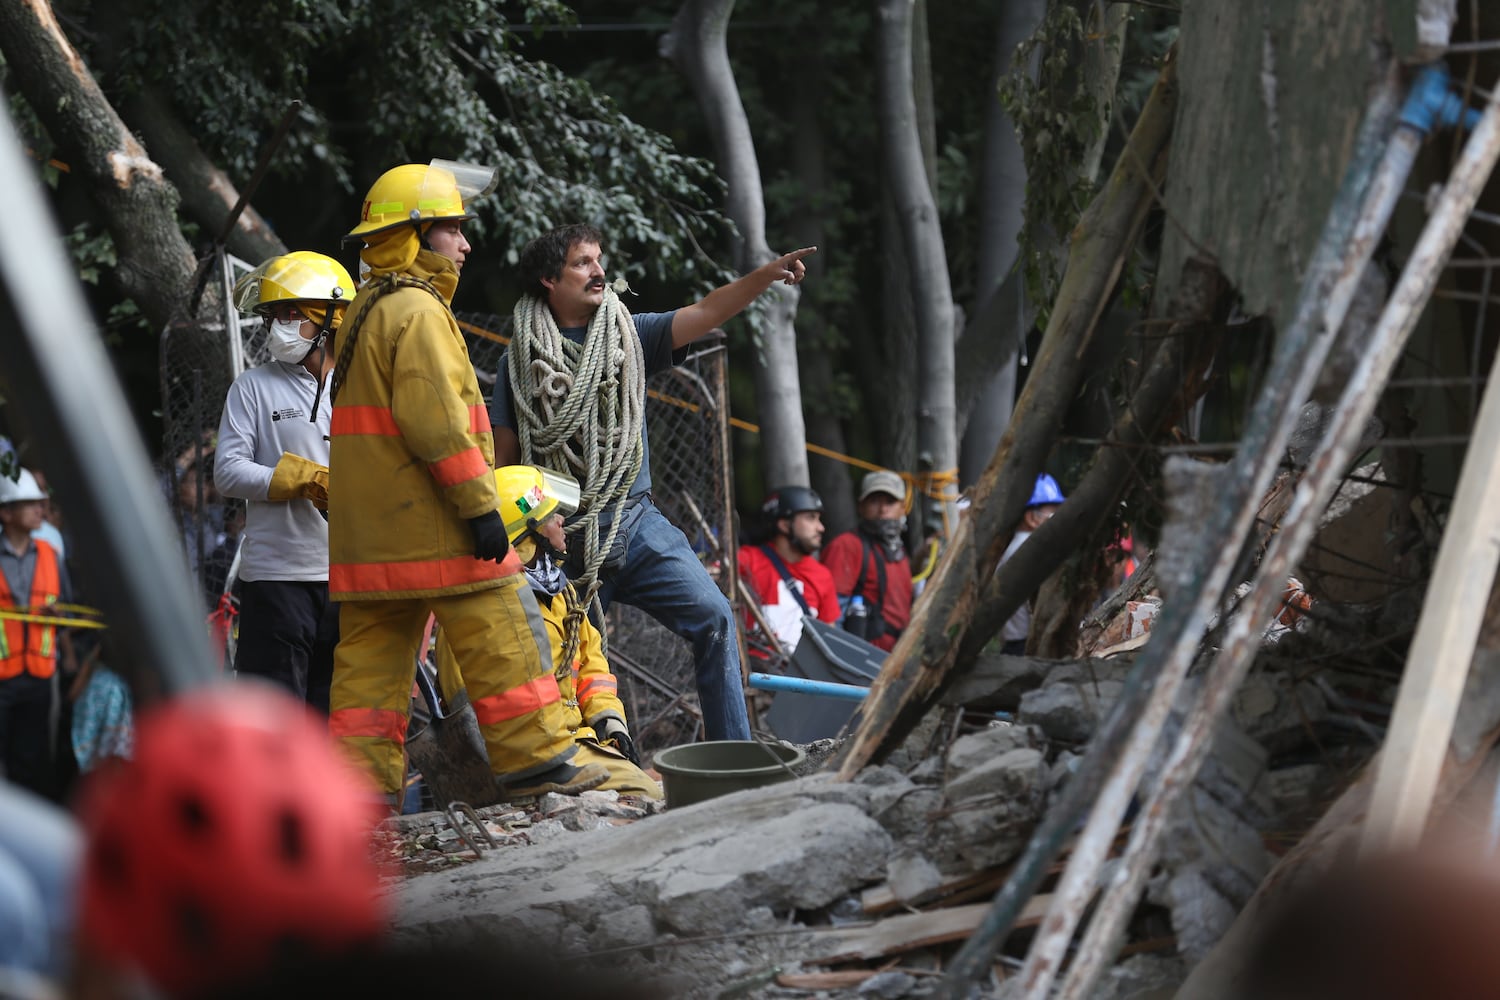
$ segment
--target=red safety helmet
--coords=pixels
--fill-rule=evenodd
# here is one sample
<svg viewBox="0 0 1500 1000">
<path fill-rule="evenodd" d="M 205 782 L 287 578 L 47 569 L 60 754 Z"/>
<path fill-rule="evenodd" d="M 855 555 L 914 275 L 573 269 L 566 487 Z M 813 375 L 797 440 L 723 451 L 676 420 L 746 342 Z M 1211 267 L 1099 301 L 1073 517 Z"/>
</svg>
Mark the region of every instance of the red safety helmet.
<svg viewBox="0 0 1500 1000">
<path fill-rule="evenodd" d="M 243 681 L 191 692 L 143 714 L 138 721 L 134 759 L 100 770 L 85 785 L 79 811 L 88 843 L 81 882 L 80 945 L 94 958 L 138 972 L 171 997 L 205 995 L 265 970 L 279 959 L 333 954 L 378 937 L 387 925 L 387 909 L 368 837 L 375 821 L 376 792 L 335 749 L 322 720 L 281 690 Z"/>
</svg>

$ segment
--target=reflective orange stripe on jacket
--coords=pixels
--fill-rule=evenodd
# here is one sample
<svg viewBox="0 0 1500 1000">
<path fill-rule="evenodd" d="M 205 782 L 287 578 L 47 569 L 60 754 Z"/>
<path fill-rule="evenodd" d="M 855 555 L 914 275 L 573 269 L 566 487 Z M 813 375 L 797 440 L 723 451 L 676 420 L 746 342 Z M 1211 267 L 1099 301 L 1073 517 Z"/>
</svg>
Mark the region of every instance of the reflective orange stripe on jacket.
<svg viewBox="0 0 1500 1000">
<path fill-rule="evenodd" d="M 40 678 L 49 678 L 55 671 L 56 626 L 6 619 L 0 629 L 0 679 L 10 679 L 24 672 Z M 60 572 L 55 552 L 47 542 L 33 539 L 37 551 L 28 600 L 23 609 L 37 612 L 58 601 L 60 594 Z M 0 572 L 0 607 L 15 609 L 21 607 L 11 592 L 4 574 Z"/>
<path fill-rule="evenodd" d="M 332 415 L 330 435 L 354 435 L 401 436 L 401 432 L 389 407 L 369 405 L 349 405 L 335 408 Z M 470 424 L 469 429 L 470 433 L 490 432 L 492 429 L 487 408 L 481 404 L 469 406 Z"/>
<path fill-rule="evenodd" d="M 618 691 L 618 679 L 612 675 L 595 675 L 584 680 L 579 686 L 577 692 L 578 700 L 583 701 L 595 694 L 606 691 L 614 693 Z"/>
<path fill-rule="evenodd" d="M 428 465 L 429 472 L 441 487 L 448 488 L 482 476 L 491 472 L 491 468 L 480 449 L 476 446 Z"/>
<path fill-rule="evenodd" d="M 424 591 L 476 582 L 500 579 L 513 575 L 522 569 L 518 559 L 512 551 L 500 563 L 477 559 L 472 555 L 462 555 L 445 559 L 376 563 L 332 564 L 329 571 L 329 589 L 335 593 L 375 593 Z"/>
<path fill-rule="evenodd" d="M 371 737 L 391 740 L 399 744 L 404 743 L 408 720 L 402 712 L 385 709 L 361 707 L 333 710 L 329 717 L 329 731 L 334 738 L 357 737 Z"/>
<path fill-rule="evenodd" d="M 475 700 L 472 704 L 478 721 L 482 725 L 491 725 L 524 716 L 538 710 L 547 705 L 561 700 L 561 694 L 554 676 L 548 674 L 506 691 Z"/>
</svg>

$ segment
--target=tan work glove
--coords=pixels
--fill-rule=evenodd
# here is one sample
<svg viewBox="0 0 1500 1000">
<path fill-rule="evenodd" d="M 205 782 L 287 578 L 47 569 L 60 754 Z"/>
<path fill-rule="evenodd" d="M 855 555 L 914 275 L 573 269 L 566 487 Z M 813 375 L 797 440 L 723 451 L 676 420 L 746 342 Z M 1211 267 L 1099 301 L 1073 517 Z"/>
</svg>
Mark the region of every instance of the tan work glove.
<svg viewBox="0 0 1500 1000">
<path fill-rule="evenodd" d="M 268 491 L 268 499 L 272 501 L 288 501 L 300 498 L 309 500 L 320 510 L 326 510 L 328 502 L 328 468 L 304 457 L 284 452 L 274 469 Z"/>
</svg>

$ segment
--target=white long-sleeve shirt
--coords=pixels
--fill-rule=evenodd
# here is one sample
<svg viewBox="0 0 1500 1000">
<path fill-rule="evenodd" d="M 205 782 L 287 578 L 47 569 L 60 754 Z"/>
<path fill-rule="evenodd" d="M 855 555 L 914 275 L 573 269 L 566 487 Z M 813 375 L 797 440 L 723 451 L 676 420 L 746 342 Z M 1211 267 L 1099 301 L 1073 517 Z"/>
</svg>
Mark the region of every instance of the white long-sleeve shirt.
<svg viewBox="0 0 1500 1000">
<path fill-rule="evenodd" d="M 308 418 L 319 385 L 303 366 L 273 361 L 241 374 L 229 388 L 220 424 L 214 466 L 214 483 L 222 495 L 248 500 L 239 578 L 248 581 L 326 581 L 328 577 L 328 524 L 310 500 L 300 499 L 278 502 L 266 500 L 274 468 L 285 451 L 328 465 L 331 406 L 327 384 L 320 399 L 316 423 Z"/>
</svg>

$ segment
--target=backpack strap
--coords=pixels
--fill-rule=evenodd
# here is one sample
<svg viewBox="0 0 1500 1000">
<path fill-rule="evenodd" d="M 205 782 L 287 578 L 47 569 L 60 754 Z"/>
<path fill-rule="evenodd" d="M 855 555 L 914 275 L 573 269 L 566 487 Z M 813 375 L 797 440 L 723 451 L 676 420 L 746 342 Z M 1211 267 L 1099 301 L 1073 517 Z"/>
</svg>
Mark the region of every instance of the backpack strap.
<svg viewBox="0 0 1500 1000">
<path fill-rule="evenodd" d="M 767 556 L 782 579 L 787 585 L 788 590 L 802 609 L 805 614 L 811 616 L 813 613 L 798 587 L 794 585 L 795 579 L 784 562 L 770 545 L 761 545 L 757 547 Z"/>
<path fill-rule="evenodd" d="M 872 561 L 876 571 L 877 594 L 872 611 L 872 619 L 882 620 L 883 607 L 887 584 L 886 571 L 883 555 L 862 532 L 859 536 L 862 547 L 861 567 L 853 593 L 862 595 L 865 577 L 866 563 Z"/>
</svg>

